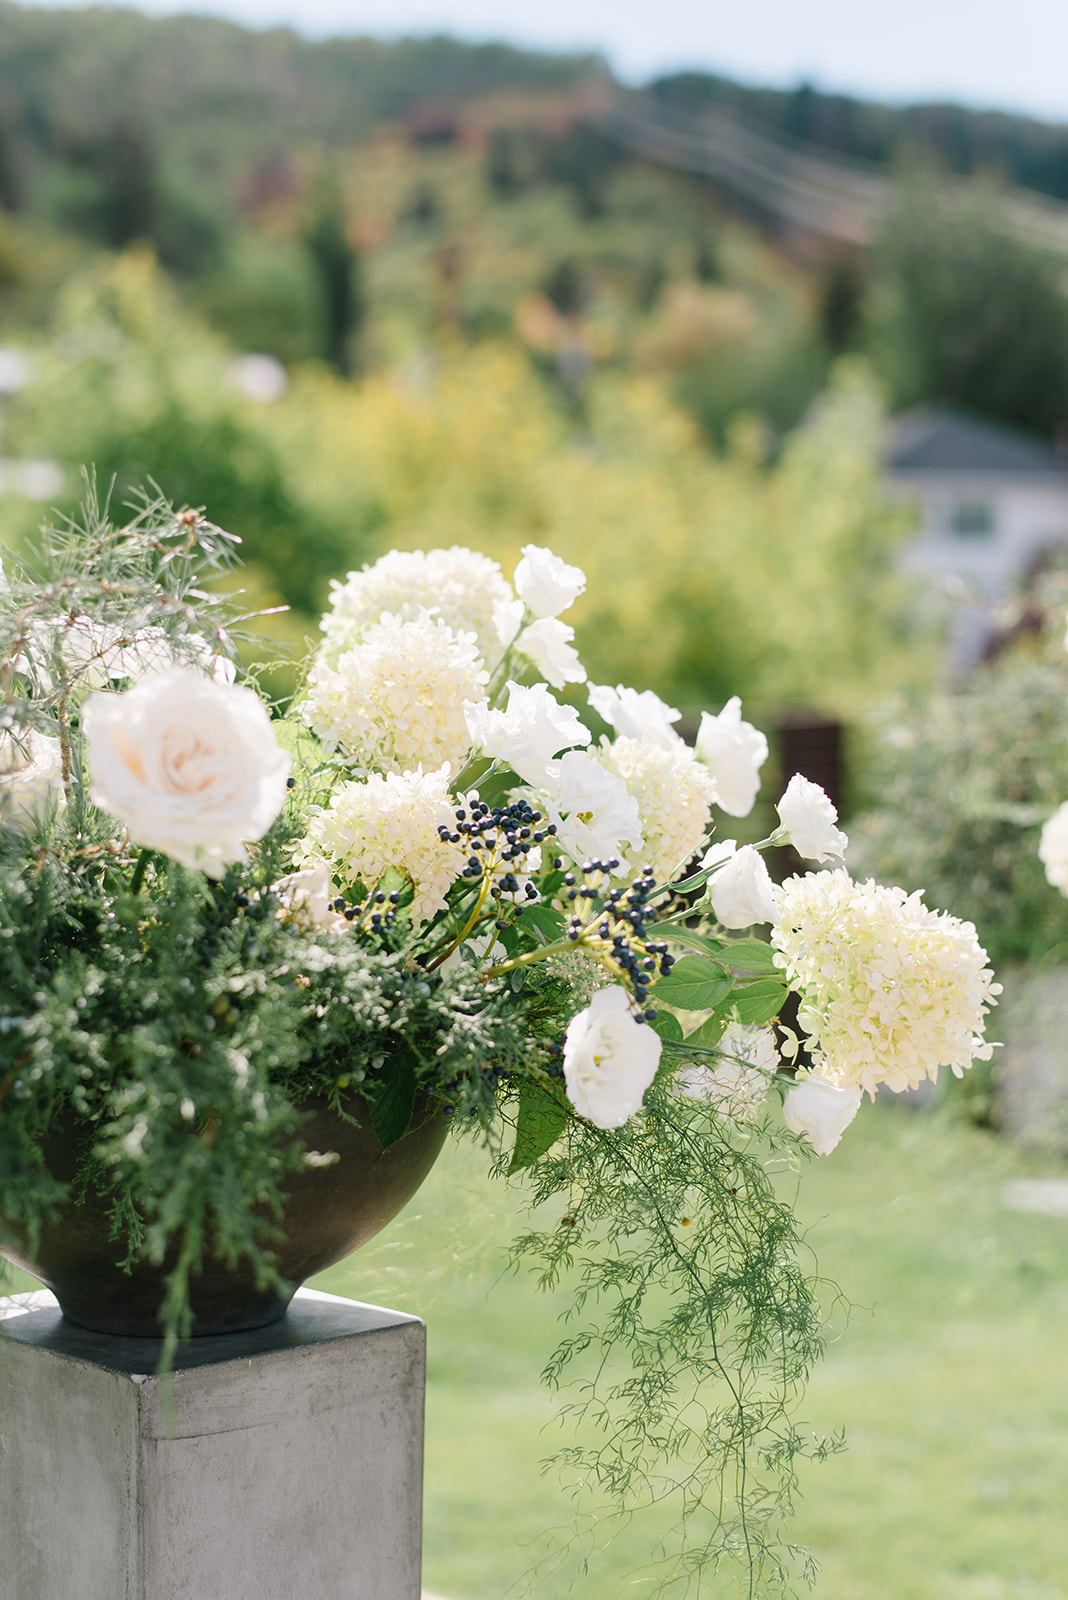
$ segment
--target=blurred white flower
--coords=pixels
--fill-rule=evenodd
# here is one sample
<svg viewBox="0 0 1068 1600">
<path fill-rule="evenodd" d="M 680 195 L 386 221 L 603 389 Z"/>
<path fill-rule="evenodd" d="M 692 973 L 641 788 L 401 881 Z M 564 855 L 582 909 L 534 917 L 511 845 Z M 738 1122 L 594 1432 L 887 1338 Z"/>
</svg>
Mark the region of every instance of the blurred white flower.
<svg viewBox="0 0 1068 1600">
<path fill-rule="evenodd" d="M 569 608 L 585 590 L 586 578 L 581 569 L 567 564 L 547 548 L 529 545 L 523 547 L 521 559 L 517 565 L 513 578 L 515 589 L 529 611 L 537 618 L 552 618 Z"/>
<path fill-rule="evenodd" d="M 703 712 L 696 742 L 697 754 L 708 768 L 716 786 L 716 803 L 729 814 L 736 817 L 746 816 L 752 809 L 760 786 L 760 769 L 768 755 L 768 744 L 764 734 L 741 718 L 741 700 L 736 696 L 730 699 L 717 717 Z"/>
<path fill-rule="evenodd" d="M 798 1081 L 786 1094 L 783 1107 L 784 1122 L 791 1131 L 805 1136 L 818 1155 L 828 1155 L 837 1146 L 845 1129 L 855 1117 L 862 1099 L 862 1089 L 850 1085 L 840 1086 L 816 1074 Z"/>
<path fill-rule="evenodd" d="M 794 774 L 776 808 L 789 841 L 803 858 L 820 862 L 842 859 L 848 845 L 847 835 L 836 827 L 837 810 L 822 788 L 799 774 Z"/>
<path fill-rule="evenodd" d="M 623 737 L 639 740 L 670 750 L 683 743 L 671 725 L 680 719 L 681 711 L 667 705 L 651 690 L 639 691 L 620 685 L 614 687 L 590 684 L 587 699 L 598 714 Z"/>
<path fill-rule="evenodd" d="M 989 1060 L 993 1047 L 981 1038 L 987 1011 L 999 993 L 972 924 L 925 908 L 919 894 L 868 882 L 856 885 L 843 868 L 791 878 L 777 890 L 778 918 L 770 936 L 789 984 L 802 992 L 798 1020 L 807 1034 L 819 1074 L 833 1082 L 873 1091 L 882 1082 L 894 1091 L 912 1087 L 947 1065 L 960 1077 L 975 1057 Z"/>
<path fill-rule="evenodd" d="M 622 1127 L 641 1106 L 645 1092 L 656 1075 L 661 1053 L 661 1041 L 652 1028 L 637 1021 L 626 991 L 618 986 L 596 991 L 587 1007 L 571 1019 L 565 1038 L 563 1065 L 566 1093 L 579 1115 L 603 1130 Z"/>
<path fill-rule="evenodd" d="M 285 906 L 293 910 L 303 911 L 315 925 L 334 932 L 345 932 L 350 926 L 343 914 L 336 911 L 333 904 L 336 894 L 332 880 L 330 863 L 320 857 L 305 857 L 305 866 L 279 880 L 271 887 Z"/>
<path fill-rule="evenodd" d="M 332 666 L 342 653 L 357 644 L 367 626 L 378 621 L 387 612 L 404 620 L 415 620 L 422 611 L 433 610 L 456 632 L 475 632 L 482 657 L 495 660 L 500 652 L 494 617 L 495 604 L 514 600 L 513 592 L 494 560 L 464 547 L 454 546 L 446 549 L 408 552 L 393 550 L 359 572 L 350 572 L 344 582 L 331 581 L 331 609 L 322 617 L 321 627 L 325 637 L 321 655 Z"/>
<path fill-rule="evenodd" d="M 636 801 L 644 843 L 642 864 L 650 864 L 658 881 L 666 881 L 674 870 L 684 865 L 706 837 L 714 788 L 710 776 L 683 740 L 675 739 L 667 746 L 621 735 L 613 742 L 603 741 L 598 754 L 603 765 L 621 778 Z"/>
<path fill-rule="evenodd" d="M 724 927 L 730 929 L 744 929 L 758 923 L 773 922 L 776 917 L 776 889 L 762 857 L 754 847 L 747 845 L 735 850 L 733 841 L 725 841 L 708 851 L 702 861 L 702 867 L 717 865 L 717 870 L 708 882 L 708 893 L 715 914 Z"/>
<path fill-rule="evenodd" d="M 388 868 L 393 868 L 405 875 L 413 886 L 412 922 L 418 926 L 444 907 L 446 893 L 463 870 L 468 852 L 448 839 L 448 831 L 455 828 L 454 805 L 449 789 L 449 767 L 444 764 L 439 770 L 424 773 L 421 769 L 343 783 L 333 793 L 328 807 L 311 815 L 308 836 L 298 851 L 298 859 L 311 863 L 326 858 L 341 881 L 360 880 L 370 890 Z"/>
<path fill-rule="evenodd" d="M 290 761 L 278 746 L 266 707 L 249 688 L 218 684 L 189 669 L 172 668 L 169 672 L 148 678 L 123 694 L 93 693 L 82 708 L 93 803 L 125 823 L 133 843 L 162 852 L 186 866 L 219 878 L 229 863 L 246 860 L 245 842 L 261 838 L 283 807 Z"/>
<path fill-rule="evenodd" d="M 750 1121 L 758 1114 L 766 1099 L 769 1088 L 769 1076 L 774 1076 L 780 1064 L 771 1029 L 763 1026 L 732 1025 L 725 1032 L 718 1046 L 724 1057 L 715 1067 L 693 1066 L 679 1072 L 676 1081 L 678 1089 L 693 1098 L 711 1101 L 719 1114 L 739 1122 Z"/>
<path fill-rule="evenodd" d="M 586 671 L 570 642 L 574 637 L 574 629 L 555 618 L 542 618 L 529 625 L 514 642 L 516 650 L 530 659 L 546 681 L 554 688 L 561 689 L 568 683 L 586 682 Z"/>
<path fill-rule="evenodd" d="M 515 640 L 520 630 L 525 610 L 524 602 L 520 599 L 508 600 L 500 599 L 493 602 L 492 613 L 494 629 L 501 649 L 507 649 Z"/>
<path fill-rule="evenodd" d="M 1068 802 L 1066 802 L 1048 819 L 1042 828 L 1038 850 L 1039 857 L 1044 867 L 1047 880 L 1064 895 L 1068 897 Z"/>
<path fill-rule="evenodd" d="M 554 755 L 568 747 L 589 744 L 592 736 L 580 722 L 577 711 L 556 701 L 543 682 L 527 688 L 510 681 L 508 703 L 505 710 L 492 710 L 485 700 L 478 703 L 465 702 L 463 709 L 471 742 L 487 754 L 503 760 L 527 782 L 544 789 L 548 776 L 548 765 Z"/>
<path fill-rule="evenodd" d="M 38 825 L 47 825 L 65 800 L 62 772 L 62 760 L 60 742 L 31 728 L 0 730 L 0 821 L 25 832 L 32 832 Z"/>
<path fill-rule="evenodd" d="M 626 871 L 624 844 L 641 851 L 643 842 L 638 805 L 622 779 L 609 771 L 591 755 L 573 751 L 549 764 L 543 790 L 548 797 L 546 808 L 550 821 L 556 825 L 555 846 L 580 867 L 587 860 L 620 860 L 620 870 Z"/>
<path fill-rule="evenodd" d="M 338 747 L 357 770 L 404 770 L 449 762 L 456 770 L 464 761 L 470 742 L 464 704 L 482 697 L 487 678 L 473 633 L 453 631 L 439 616 L 423 610 L 410 620 L 388 613 L 364 629 L 357 644 L 340 655 L 335 668 L 320 657 L 310 672 L 306 698 L 298 709 L 329 751 Z"/>
</svg>

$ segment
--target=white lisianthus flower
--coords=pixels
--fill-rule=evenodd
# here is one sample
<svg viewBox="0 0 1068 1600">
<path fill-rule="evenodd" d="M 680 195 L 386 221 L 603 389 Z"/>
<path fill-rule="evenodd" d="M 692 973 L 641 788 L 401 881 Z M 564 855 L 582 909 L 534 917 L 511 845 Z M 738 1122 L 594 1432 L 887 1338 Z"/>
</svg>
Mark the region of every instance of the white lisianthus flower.
<svg viewBox="0 0 1068 1600">
<path fill-rule="evenodd" d="M 496 561 L 464 547 L 454 546 L 447 549 L 407 552 L 393 550 L 359 572 L 350 572 L 344 582 L 331 582 L 331 607 L 320 623 L 325 637 L 322 655 L 329 665 L 335 666 L 340 655 L 358 644 L 366 628 L 387 613 L 414 622 L 422 611 L 435 610 L 445 624 L 456 632 L 475 632 L 482 657 L 489 659 L 499 654 L 494 617 L 495 604 L 514 600 L 512 590 Z"/>
<path fill-rule="evenodd" d="M 702 867 L 716 866 L 717 870 L 708 881 L 708 894 L 714 911 L 721 924 L 727 929 L 744 929 L 758 923 L 774 922 L 776 918 L 776 889 L 761 855 L 754 847 L 747 845 L 735 850 L 735 841 L 725 841 L 709 850 L 702 860 Z"/>
<path fill-rule="evenodd" d="M 667 705 L 651 690 L 639 691 L 620 685 L 614 687 L 590 684 L 587 698 L 594 710 L 622 736 L 671 750 L 682 742 L 672 726 L 681 716 L 680 710 Z"/>
<path fill-rule="evenodd" d="M 848 845 L 848 839 L 845 833 L 836 827 L 837 810 L 822 788 L 799 774 L 794 774 L 776 808 L 788 840 L 803 858 L 820 862 L 843 858 Z"/>
<path fill-rule="evenodd" d="M 185 667 L 148 678 L 123 694 L 93 693 L 83 705 L 82 719 L 91 779 L 91 802 L 124 823 L 134 844 L 158 851 L 185 865 L 219 878 L 229 863 L 246 861 L 245 842 L 261 838 L 283 807 L 290 759 L 278 746 L 265 705 L 249 688 L 218 684 Z"/>
<path fill-rule="evenodd" d="M 287 875 L 272 885 L 273 892 L 278 895 L 284 906 L 295 911 L 303 911 L 313 924 L 333 932 L 344 932 L 351 926 L 342 913 L 335 911 L 333 903 L 336 893 L 332 880 L 330 863 L 322 857 L 305 857 L 305 865 L 299 870 Z"/>
<path fill-rule="evenodd" d="M 24 832 L 32 832 L 38 825 L 46 825 L 65 802 L 60 742 L 31 728 L 15 730 L 0 729 L 0 821 Z"/>
<path fill-rule="evenodd" d="M 730 699 L 717 717 L 703 712 L 696 742 L 697 754 L 708 768 L 716 786 L 716 801 L 723 810 L 735 817 L 747 817 L 755 802 L 760 783 L 760 769 L 768 756 L 768 741 L 758 729 L 741 718 L 741 699 L 736 696 Z"/>
<path fill-rule="evenodd" d="M 1048 882 L 1063 895 L 1068 896 L 1068 803 L 1065 803 L 1048 819 L 1042 828 L 1038 850 L 1039 857 L 1043 865 Z"/>
<path fill-rule="evenodd" d="M 554 846 L 579 866 L 588 860 L 620 860 L 620 870 L 625 870 L 624 844 L 641 851 L 644 842 L 640 824 L 638 804 L 621 778 L 610 772 L 591 755 L 573 750 L 548 766 L 543 792 L 547 795 L 546 810 L 556 829 Z"/>
<path fill-rule="evenodd" d="M 408 770 L 416 766 L 450 764 L 455 770 L 463 764 L 470 742 L 463 705 L 482 697 L 487 678 L 473 633 L 457 633 L 435 615 L 424 610 L 410 621 L 388 613 L 364 629 L 358 644 L 340 655 L 335 668 L 320 657 L 309 674 L 307 697 L 298 709 L 329 750 L 339 748 L 357 770 Z"/>
<path fill-rule="evenodd" d="M 502 650 L 507 649 L 515 640 L 521 628 L 526 607 L 521 599 L 497 600 L 493 602 L 492 617 L 496 638 Z"/>
<path fill-rule="evenodd" d="M 425 773 L 419 769 L 343 783 L 333 792 L 328 808 L 311 814 L 308 837 L 297 851 L 300 861 L 327 859 L 340 881 L 360 880 L 371 889 L 389 867 L 403 873 L 415 889 L 411 913 L 416 927 L 444 907 L 446 893 L 462 872 L 468 855 L 461 844 L 453 844 L 439 830 L 455 828 L 454 804 L 449 793 L 449 767 L 444 764 L 439 770 Z"/>
<path fill-rule="evenodd" d="M 666 881 L 675 869 L 685 864 L 703 841 L 708 828 L 714 789 L 710 776 L 681 739 L 667 747 L 622 735 L 611 743 L 603 741 L 598 756 L 604 766 L 621 778 L 636 801 L 641 830 L 644 836 L 643 864 L 649 863 L 658 881 Z"/>
<path fill-rule="evenodd" d="M 775 1075 L 780 1064 L 771 1029 L 764 1026 L 749 1026 L 736 1024 L 727 1029 L 718 1045 L 725 1058 L 714 1067 L 692 1066 L 679 1073 L 676 1080 L 677 1090 L 691 1097 L 711 1102 L 719 1114 L 737 1122 L 751 1121 L 759 1112 L 767 1098 L 770 1077 Z"/>
<path fill-rule="evenodd" d="M 863 1096 L 861 1088 L 850 1085 L 841 1086 L 818 1075 L 811 1075 L 798 1081 L 786 1094 L 783 1107 L 784 1122 L 792 1132 L 805 1136 L 818 1155 L 827 1155 L 836 1148 L 846 1128 L 856 1116 Z"/>
<path fill-rule="evenodd" d="M 529 625 L 515 641 L 516 651 L 530 659 L 552 688 L 561 689 L 567 684 L 586 682 L 586 671 L 570 642 L 574 637 L 575 629 L 554 618 L 542 618 Z"/>
<path fill-rule="evenodd" d="M 563 1069 L 567 1095 L 578 1114 L 601 1129 L 622 1127 L 640 1107 L 646 1091 L 656 1075 L 661 1053 L 661 1040 L 651 1028 L 637 1021 L 625 989 L 617 986 L 596 991 L 587 1007 L 572 1018 L 566 1032 L 563 1056 Z"/>
<path fill-rule="evenodd" d="M 539 788 L 546 787 L 549 761 L 564 748 L 590 744 L 592 735 L 580 722 L 577 711 L 573 707 L 560 705 L 542 682 L 528 688 L 511 682 L 506 710 L 492 710 L 484 699 L 480 703 L 465 702 L 463 709 L 471 742 L 487 754 L 503 760 L 527 782 Z"/>
<path fill-rule="evenodd" d="M 818 1074 L 837 1084 L 874 1092 L 881 1082 L 896 1091 L 911 1088 L 946 1065 L 959 1077 L 975 1057 L 988 1060 L 994 1047 L 981 1038 L 987 1011 L 999 993 L 972 924 L 926 909 L 919 895 L 869 882 L 856 885 L 843 868 L 791 878 L 777 890 L 778 918 L 770 938 L 790 986 L 802 992 L 798 1020 L 808 1035 Z"/>
<path fill-rule="evenodd" d="M 586 578 L 582 570 L 566 563 L 547 548 L 529 545 L 523 547 L 521 559 L 517 565 L 513 578 L 515 589 L 530 613 L 537 618 L 554 618 L 570 607 L 586 588 Z"/>
</svg>

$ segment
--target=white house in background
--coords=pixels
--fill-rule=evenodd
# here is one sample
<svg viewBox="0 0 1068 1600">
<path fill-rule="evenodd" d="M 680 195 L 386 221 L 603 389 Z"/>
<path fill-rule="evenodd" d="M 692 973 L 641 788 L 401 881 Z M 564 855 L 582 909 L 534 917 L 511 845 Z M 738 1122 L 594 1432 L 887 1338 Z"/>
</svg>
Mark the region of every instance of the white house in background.
<svg viewBox="0 0 1068 1600">
<path fill-rule="evenodd" d="M 1033 570 L 1043 552 L 1068 542 L 1068 457 L 1039 439 L 949 408 L 923 407 L 892 420 L 885 459 L 890 493 L 915 503 L 920 521 L 916 538 L 901 551 L 902 570 L 932 579 L 958 603 L 950 665 L 955 672 L 965 671 L 979 660 L 992 632 L 992 604 L 1012 594 Z"/>
</svg>

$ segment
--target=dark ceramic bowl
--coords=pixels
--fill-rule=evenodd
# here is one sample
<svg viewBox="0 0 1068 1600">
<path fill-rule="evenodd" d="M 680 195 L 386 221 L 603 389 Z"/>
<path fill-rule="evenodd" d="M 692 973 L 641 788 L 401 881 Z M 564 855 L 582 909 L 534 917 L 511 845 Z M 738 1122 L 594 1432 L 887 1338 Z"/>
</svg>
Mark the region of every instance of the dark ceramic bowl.
<svg viewBox="0 0 1068 1600">
<path fill-rule="evenodd" d="M 305 1102 L 301 1135 L 309 1150 L 336 1151 L 340 1159 L 333 1165 L 303 1169 L 286 1179 L 286 1202 L 279 1225 L 285 1237 L 273 1247 L 284 1284 L 259 1289 L 247 1260 L 232 1268 L 207 1254 L 202 1269 L 190 1282 L 194 1337 L 259 1328 L 281 1318 L 297 1288 L 307 1279 L 355 1251 L 394 1218 L 425 1180 L 443 1145 L 448 1124 L 440 1112 L 418 1105 L 409 1131 L 385 1151 L 371 1128 L 364 1101 L 356 1100 L 350 1108 L 360 1125 L 344 1121 L 321 1102 Z M 5 1242 L 0 1252 L 53 1290 L 68 1321 L 97 1332 L 140 1337 L 161 1337 L 159 1314 L 173 1255 L 157 1266 L 141 1261 L 128 1273 L 117 1265 L 122 1245 L 109 1237 L 110 1223 L 106 1198 L 96 1196 L 65 1206 L 56 1220 L 44 1226 L 33 1254 Z M 61 1133 L 49 1138 L 46 1153 L 50 1170 L 64 1182 L 73 1178 L 82 1142 L 74 1133 Z"/>
</svg>

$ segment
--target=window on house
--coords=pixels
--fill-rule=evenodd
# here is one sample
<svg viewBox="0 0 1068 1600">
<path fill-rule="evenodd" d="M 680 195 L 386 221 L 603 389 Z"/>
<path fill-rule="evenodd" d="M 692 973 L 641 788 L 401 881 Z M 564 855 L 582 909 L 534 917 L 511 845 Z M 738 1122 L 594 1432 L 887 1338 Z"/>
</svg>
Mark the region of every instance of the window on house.
<svg viewBox="0 0 1068 1600">
<path fill-rule="evenodd" d="M 954 537 L 964 539 L 986 539 L 992 537 L 996 530 L 996 520 L 993 506 L 985 502 L 956 502 L 949 508 L 948 529 Z"/>
</svg>

